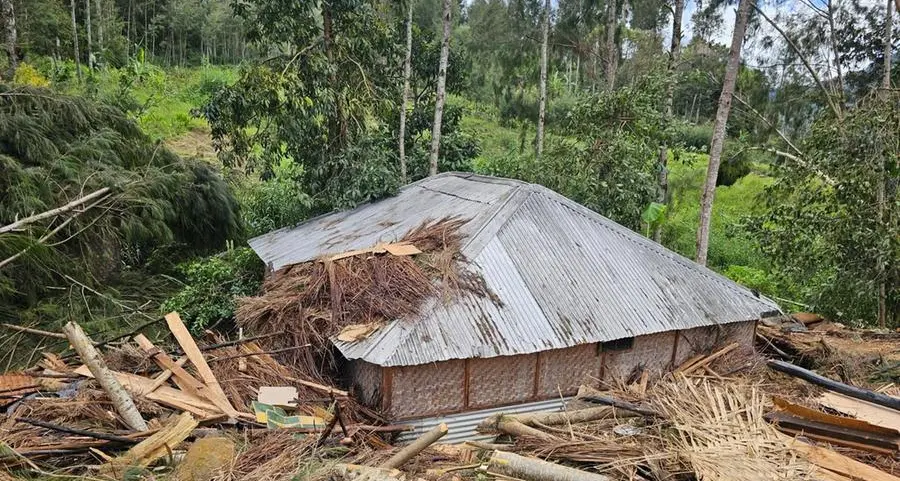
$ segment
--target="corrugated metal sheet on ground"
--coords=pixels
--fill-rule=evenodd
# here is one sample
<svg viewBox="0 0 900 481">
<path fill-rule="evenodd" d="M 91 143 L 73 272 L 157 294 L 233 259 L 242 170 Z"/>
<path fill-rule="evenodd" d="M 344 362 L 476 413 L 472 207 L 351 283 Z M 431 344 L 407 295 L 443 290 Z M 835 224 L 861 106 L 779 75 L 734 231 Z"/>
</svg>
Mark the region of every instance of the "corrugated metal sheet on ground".
<svg viewBox="0 0 900 481">
<path fill-rule="evenodd" d="M 773 302 L 542 186 L 471 174 L 449 173 L 425 179 L 403 189 L 399 195 L 346 212 L 320 217 L 292 229 L 279 231 L 251 240 L 251 245 L 265 262 L 279 266 L 337 252 L 367 247 L 377 242 L 394 240 L 424 220 L 458 215 L 473 219 L 463 228 L 467 238 L 462 251 L 503 304 L 497 306 L 490 299 L 467 296 L 446 305 L 436 300 L 427 305 L 419 319 L 393 321 L 364 341 L 352 343 L 334 342 L 346 357 L 385 366 L 414 365 L 453 359 L 515 355 L 674 330 L 758 319 L 763 313 L 779 309 Z"/>
<path fill-rule="evenodd" d="M 438 443 L 455 444 L 470 441 L 483 441 L 493 439 L 496 435 L 478 433 L 475 428 L 485 419 L 495 414 L 501 413 L 510 414 L 521 414 L 541 412 L 553 412 L 562 411 L 571 397 L 566 397 L 509 406 L 473 411 L 457 414 L 410 421 L 403 421 L 402 424 L 414 426 L 414 430 L 403 432 L 398 438 L 398 443 L 407 443 L 413 441 L 422 434 L 433 428 L 442 422 L 448 424 L 448 432 Z"/>
</svg>

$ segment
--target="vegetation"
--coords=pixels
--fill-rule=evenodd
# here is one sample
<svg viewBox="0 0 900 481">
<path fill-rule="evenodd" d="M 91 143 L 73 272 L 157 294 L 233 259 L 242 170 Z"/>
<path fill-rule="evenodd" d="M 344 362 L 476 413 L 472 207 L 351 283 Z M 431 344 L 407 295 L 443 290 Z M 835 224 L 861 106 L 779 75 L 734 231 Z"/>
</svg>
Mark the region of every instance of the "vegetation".
<svg viewBox="0 0 900 481">
<path fill-rule="evenodd" d="M 765 10 L 751 0 L 739 1 L 748 32 L 733 39 L 746 47 L 728 50 L 732 30 L 720 31 L 726 2 L 706 3 L 689 18 L 673 18 L 681 2 L 479 0 L 469 2 L 356 0 L 282 2 L 274 0 L 94 0 L 0 0 L 3 26 L 0 103 L 0 228 L 101 190 L 97 197 L 0 235 L 0 307 L 2 321 L 53 326 L 73 318 L 108 328 L 177 308 L 195 330 L 230 326 L 235 297 L 254 293 L 264 269 L 244 243 L 250 237 L 390 194 L 403 184 L 438 171 L 466 170 L 541 183 L 792 308 L 816 310 L 847 322 L 896 326 L 900 323 L 898 200 L 898 68 L 889 69 L 900 34 L 900 20 L 888 31 L 884 6 L 858 0 Z M 708 253 L 696 232 L 708 217 Z M 670 45 L 672 28 L 693 34 Z"/>
</svg>

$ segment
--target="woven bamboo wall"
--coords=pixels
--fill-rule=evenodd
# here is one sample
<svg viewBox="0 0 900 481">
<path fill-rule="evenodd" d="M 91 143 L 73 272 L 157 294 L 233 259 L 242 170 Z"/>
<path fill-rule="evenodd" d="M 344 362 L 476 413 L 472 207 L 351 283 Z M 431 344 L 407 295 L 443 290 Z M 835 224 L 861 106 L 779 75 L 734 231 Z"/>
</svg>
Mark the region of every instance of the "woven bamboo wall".
<svg viewBox="0 0 900 481">
<path fill-rule="evenodd" d="M 469 359 L 469 408 L 475 408 L 488 407 L 527 401 L 533 399 L 536 363 L 537 357 L 536 353 L 526 355 L 506 356 L 482 359 Z"/>
<path fill-rule="evenodd" d="M 459 411 L 464 408 L 465 393 L 463 388 L 465 375 L 465 360 L 452 360 L 422 365 L 390 368 L 391 388 L 388 416 L 393 419 L 410 418 Z"/>
<path fill-rule="evenodd" d="M 593 385 L 600 376 L 600 358 L 596 343 L 590 343 L 569 348 L 546 351 L 540 353 L 538 384 L 538 397 L 543 399 L 576 394 L 580 385 L 585 384 Z"/>
<path fill-rule="evenodd" d="M 371 408 L 380 408 L 382 401 L 382 387 L 383 367 L 361 360 L 353 360 L 348 365 L 348 375 L 350 382 L 350 388 L 355 398 Z"/>
<path fill-rule="evenodd" d="M 657 377 L 667 370 L 672 360 L 676 333 L 672 331 L 635 337 L 631 349 L 624 351 L 610 351 L 604 352 L 603 369 L 603 380 L 622 379 L 627 379 L 637 367 L 641 367 L 648 372 L 651 377 Z"/>
<path fill-rule="evenodd" d="M 696 354 L 709 354 L 716 346 L 722 346 L 734 342 L 740 343 L 742 351 L 752 351 L 756 324 L 752 321 L 745 321 L 713 326 L 709 326 L 679 331 L 678 348 L 675 357 L 675 366 L 679 365 Z"/>
</svg>

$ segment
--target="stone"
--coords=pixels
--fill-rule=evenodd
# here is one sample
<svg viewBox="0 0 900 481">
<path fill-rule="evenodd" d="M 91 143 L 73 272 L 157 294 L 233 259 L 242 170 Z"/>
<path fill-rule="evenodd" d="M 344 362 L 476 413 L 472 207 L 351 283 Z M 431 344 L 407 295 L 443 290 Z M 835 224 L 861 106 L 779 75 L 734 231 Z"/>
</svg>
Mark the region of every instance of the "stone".
<svg viewBox="0 0 900 481">
<path fill-rule="evenodd" d="M 190 446 L 185 457 L 176 470 L 174 478 L 177 481 L 209 481 L 221 472 L 225 467 L 229 466 L 235 456 L 235 445 L 232 440 L 224 437 L 208 437 L 199 439 Z"/>
</svg>

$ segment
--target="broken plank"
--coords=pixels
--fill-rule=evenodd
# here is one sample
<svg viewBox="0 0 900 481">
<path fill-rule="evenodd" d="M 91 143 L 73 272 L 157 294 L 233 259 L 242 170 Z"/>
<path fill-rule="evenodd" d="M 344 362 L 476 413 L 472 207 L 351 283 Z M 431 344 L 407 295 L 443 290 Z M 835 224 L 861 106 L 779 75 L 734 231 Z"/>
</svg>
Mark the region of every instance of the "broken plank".
<svg viewBox="0 0 900 481">
<path fill-rule="evenodd" d="M 776 425 L 778 429 L 791 434 L 802 434 L 813 439 L 825 441 L 831 444 L 840 445 L 882 454 L 890 454 L 896 452 L 900 446 L 900 439 L 896 436 L 885 436 L 873 433 L 811 420 L 782 411 L 767 414 L 764 419 Z"/>
<path fill-rule="evenodd" d="M 794 451 L 803 454 L 808 461 L 815 465 L 855 480 L 876 481 L 900 481 L 900 478 L 826 448 L 814 446 L 795 440 L 789 446 Z"/>
<path fill-rule="evenodd" d="M 733 343 L 710 355 L 690 366 L 681 372 L 686 375 L 700 368 L 708 366 L 714 361 L 733 351 L 739 347 L 739 343 Z"/>
<path fill-rule="evenodd" d="M 896 410 L 900 411 L 900 399 L 890 396 L 838 382 L 790 363 L 778 360 L 770 360 L 767 365 L 772 369 L 804 380 L 811 383 L 848 396 L 870 402 Z"/>
<path fill-rule="evenodd" d="M 173 374 L 172 370 L 166 369 L 159 374 L 155 379 L 154 377 L 154 383 L 149 390 L 149 393 L 153 391 L 164 384 L 170 379 Z M 175 365 L 176 364 L 183 367 L 187 361 L 187 357 L 184 356 L 175 361 Z"/>
<path fill-rule="evenodd" d="M 121 456 L 115 458 L 101 467 L 101 474 L 112 475 L 117 478 L 122 478 L 125 471 L 131 467 L 147 467 L 155 461 L 169 454 L 182 442 L 189 436 L 199 424 L 189 413 L 182 413 L 156 433 L 134 446 Z"/>
<path fill-rule="evenodd" d="M 896 437 L 900 438 L 900 431 L 891 428 L 873 424 L 862 420 L 828 414 L 814 409 L 792 403 L 778 397 L 773 397 L 773 404 L 783 411 L 811 420 L 857 430 L 881 435 L 887 437 Z"/>
<path fill-rule="evenodd" d="M 167 386 L 160 386 L 151 392 L 150 388 L 155 384 L 153 380 L 145 377 L 121 372 L 113 371 L 114 375 L 126 390 L 134 396 L 143 396 L 149 399 L 170 407 L 191 413 L 201 418 L 208 418 L 220 414 L 220 410 L 214 405 L 204 399 Z M 94 377 L 84 365 L 75 370 L 75 373 L 88 377 Z"/>
<path fill-rule="evenodd" d="M 213 401 L 205 392 L 206 386 L 185 370 L 180 366 L 164 352 L 158 348 L 147 338 L 142 334 L 137 334 L 133 339 L 144 352 L 144 353 L 153 358 L 159 367 L 171 371 L 175 378 L 174 382 L 181 390 L 200 397 L 204 397 Z"/>
<path fill-rule="evenodd" d="M 847 396 L 839 393 L 829 392 L 825 392 L 817 401 L 819 404 L 864 421 L 880 426 L 900 431 L 900 413 L 888 408 L 872 403 Z"/>
<path fill-rule="evenodd" d="M 210 395 L 216 398 L 215 404 L 227 414 L 237 417 L 239 414 L 231 405 L 227 397 L 198 347 L 195 341 L 182 321 L 177 312 L 171 312 L 165 316 L 168 327 L 190 361 L 196 369 L 199 376 L 203 380 L 210 391 Z"/>
</svg>

